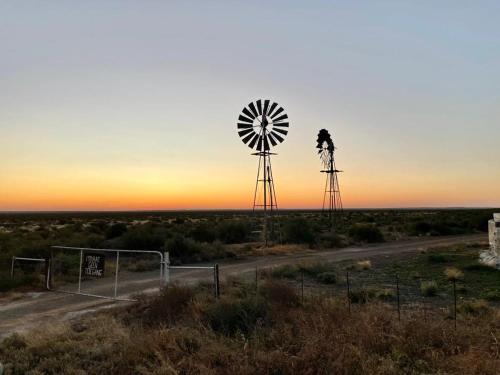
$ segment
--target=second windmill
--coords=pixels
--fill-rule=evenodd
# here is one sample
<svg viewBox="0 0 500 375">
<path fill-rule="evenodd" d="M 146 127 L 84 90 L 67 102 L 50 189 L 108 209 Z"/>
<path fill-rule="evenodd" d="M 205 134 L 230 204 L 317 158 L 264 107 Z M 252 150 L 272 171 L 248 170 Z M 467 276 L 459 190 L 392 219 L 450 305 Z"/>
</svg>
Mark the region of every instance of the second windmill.
<svg viewBox="0 0 500 375">
<path fill-rule="evenodd" d="M 264 214 L 263 235 L 266 247 L 269 241 L 274 237 L 274 228 L 273 213 L 278 207 L 274 185 L 274 181 L 272 172 L 271 155 L 277 154 L 270 152 L 271 148 L 284 141 L 285 136 L 287 135 L 289 126 L 288 117 L 283 108 L 276 103 L 269 100 L 260 100 L 249 103 L 242 111 L 238 118 L 237 126 L 239 135 L 242 140 L 247 146 L 257 151 L 251 155 L 259 156 L 258 169 L 254 195 L 253 210 L 262 209 Z M 262 191 L 262 196 L 258 193 Z"/>
</svg>

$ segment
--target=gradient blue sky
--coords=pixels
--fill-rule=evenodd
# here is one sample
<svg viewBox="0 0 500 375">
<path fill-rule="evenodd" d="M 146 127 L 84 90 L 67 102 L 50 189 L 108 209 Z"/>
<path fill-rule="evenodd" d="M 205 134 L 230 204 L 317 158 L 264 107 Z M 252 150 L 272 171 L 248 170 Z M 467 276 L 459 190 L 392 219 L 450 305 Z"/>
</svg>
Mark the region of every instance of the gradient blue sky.
<svg viewBox="0 0 500 375">
<path fill-rule="evenodd" d="M 0 210 L 226 208 L 250 208 L 257 162 L 236 135 L 236 119 L 243 105 L 262 96 L 280 102 L 289 114 L 291 126 L 287 140 L 277 147 L 273 165 L 279 202 L 282 207 L 320 207 L 322 200 L 323 177 L 314 147 L 317 130 L 328 127 L 339 147 L 337 157 L 345 206 L 354 207 L 448 206 L 500 206 L 500 2 L 493 1 L 199 1 L 3 1 L 0 8 Z"/>
</svg>

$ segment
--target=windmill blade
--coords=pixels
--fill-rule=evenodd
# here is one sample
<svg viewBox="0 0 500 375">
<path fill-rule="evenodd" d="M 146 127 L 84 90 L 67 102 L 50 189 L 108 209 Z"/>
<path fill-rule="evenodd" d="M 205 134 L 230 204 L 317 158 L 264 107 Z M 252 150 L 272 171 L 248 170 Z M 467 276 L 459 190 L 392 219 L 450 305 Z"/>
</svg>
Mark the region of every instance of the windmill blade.
<svg viewBox="0 0 500 375">
<path fill-rule="evenodd" d="M 268 132 L 268 136 L 269 140 L 271 143 L 273 147 L 277 145 L 278 143 L 275 139 L 271 131 L 269 134 Z"/>
<path fill-rule="evenodd" d="M 257 150 L 262 151 L 262 147 L 263 139 L 262 135 L 259 135 L 257 147 Z"/>
<path fill-rule="evenodd" d="M 284 141 L 284 137 L 283 139 L 279 134 L 274 131 L 276 130 L 272 130 L 270 134 L 280 142 L 280 143 Z"/>
<path fill-rule="evenodd" d="M 273 123 L 275 122 L 272 123 L 273 127 L 277 126 L 278 127 L 289 127 L 289 123 L 288 122 L 282 123 Z"/>
<path fill-rule="evenodd" d="M 273 111 L 274 111 L 277 106 L 277 103 L 273 102 L 273 103 L 269 109 L 268 116 L 272 116 Z"/>
<path fill-rule="evenodd" d="M 257 111 L 253 102 L 250 102 L 248 106 L 254 115 L 254 117 L 257 117 L 258 115 Z"/>
<path fill-rule="evenodd" d="M 238 123 L 237 125 L 238 129 L 243 129 L 252 128 L 254 127 L 250 124 L 242 123 Z"/>
<path fill-rule="evenodd" d="M 259 138 L 260 137 L 259 134 L 255 134 L 252 139 L 248 145 L 249 147 L 253 149 L 255 145 L 255 144 Z"/>
<path fill-rule="evenodd" d="M 283 114 L 283 115 L 275 119 L 273 117 L 273 123 L 276 122 L 278 122 L 288 118 L 287 114 Z"/>
<path fill-rule="evenodd" d="M 259 99 L 257 102 L 257 107 L 259 116 L 260 115 L 262 115 L 262 101 Z"/>
<path fill-rule="evenodd" d="M 273 131 L 277 132 L 283 135 L 287 135 L 288 131 L 286 130 L 281 129 L 277 128 L 273 128 Z"/>
<path fill-rule="evenodd" d="M 245 115 L 252 119 L 252 120 L 255 119 L 255 115 L 252 113 L 246 108 L 245 107 L 242 111 Z"/>
<path fill-rule="evenodd" d="M 285 110 L 281 107 L 270 117 L 273 119 L 274 122 L 274 117 L 275 117 L 279 114 Z"/>
<path fill-rule="evenodd" d="M 269 142 L 268 140 L 268 136 L 266 135 L 263 136 L 264 144 L 264 150 L 266 151 L 270 150 Z"/>
<path fill-rule="evenodd" d="M 267 113 L 269 106 L 270 100 L 265 100 L 264 103 L 263 114 L 267 116 L 269 114 Z"/>
<path fill-rule="evenodd" d="M 246 144 L 255 136 L 257 136 L 257 134 L 253 133 L 252 135 L 252 133 L 246 136 L 247 137 L 242 138 L 242 141 Z M 253 146 L 248 145 L 251 147 Z"/>
<path fill-rule="evenodd" d="M 253 124 L 253 120 L 242 115 L 241 114 L 238 118 L 239 121 L 247 122 L 251 124 Z"/>
<path fill-rule="evenodd" d="M 245 129 L 238 132 L 238 135 L 239 133 L 240 137 L 242 137 L 252 132 L 254 132 L 252 128 L 248 129 Z"/>
</svg>

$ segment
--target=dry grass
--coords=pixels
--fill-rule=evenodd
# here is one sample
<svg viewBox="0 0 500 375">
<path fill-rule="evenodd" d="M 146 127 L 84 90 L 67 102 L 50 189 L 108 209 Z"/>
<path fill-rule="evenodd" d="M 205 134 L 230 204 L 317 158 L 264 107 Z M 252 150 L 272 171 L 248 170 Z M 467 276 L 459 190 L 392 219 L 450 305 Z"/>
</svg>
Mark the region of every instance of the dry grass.
<svg viewBox="0 0 500 375">
<path fill-rule="evenodd" d="M 27 336 L 13 336 L 0 344 L 0 359 L 6 366 L 6 374 L 176 374 L 446 374 L 497 374 L 500 367 L 500 313 L 493 309 L 484 309 L 481 314 L 467 314 L 458 330 L 453 330 L 453 324 L 442 317 L 430 315 L 426 321 L 420 316 L 405 316 L 402 322 L 398 323 L 392 307 L 377 303 L 367 303 L 350 315 L 343 300 L 331 298 L 312 298 L 301 304 L 293 289 L 283 283 L 265 282 L 257 293 L 249 285 L 241 285 L 225 291 L 223 298 L 215 303 L 203 291 L 197 293 L 178 287 L 164 292 L 162 296 L 142 301 L 131 310 L 123 309 L 89 318 L 77 324 L 62 324 L 51 329 L 31 333 Z M 183 306 L 176 310 L 166 302 L 167 298 Z"/>
<path fill-rule="evenodd" d="M 362 261 L 358 261 L 357 264 L 357 268 L 360 270 L 368 270 L 372 268 L 372 264 L 370 260 L 364 260 Z"/>
<path fill-rule="evenodd" d="M 456 268 L 452 267 L 445 269 L 444 274 L 449 281 L 456 281 L 462 279 L 464 275 L 463 276 L 463 272 Z"/>
</svg>

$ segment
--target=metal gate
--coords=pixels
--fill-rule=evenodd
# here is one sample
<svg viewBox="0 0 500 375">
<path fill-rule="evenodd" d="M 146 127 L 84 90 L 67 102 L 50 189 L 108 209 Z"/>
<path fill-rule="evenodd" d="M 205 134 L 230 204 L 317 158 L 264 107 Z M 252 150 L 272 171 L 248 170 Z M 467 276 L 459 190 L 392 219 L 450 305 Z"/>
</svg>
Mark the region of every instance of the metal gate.
<svg viewBox="0 0 500 375">
<path fill-rule="evenodd" d="M 50 263 L 48 282 L 48 289 L 60 292 L 121 301 L 137 301 L 129 296 L 134 290 L 125 291 L 125 296 L 121 296 L 119 292 L 119 276 L 121 268 L 125 268 L 123 262 L 123 258 L 127 255 L 138 254 L 156 258 L 155 264 L 158 266 L 159 270 L 149 272 L 151 278 L 142 282 L 156 288 L 164 286 L 167 281 L 168 269 L 167 254 L 159 251 L 143 250 L 103 249 L 72 247 L 62 246 L 52 246 L 51 265 Z M 61 285 L 54 287 L 58 257 L 54 253 L 58 251 L 76 253 L 78 260 L 78 278 L 75 280 L 63 281 Z M 114 270 L 112 278 L 106 275 L 105 270 L 106 268 Z M 141 281 L 127 280 L 131 284 L 141 283 Z M 76 260 L 74 254 L 71 259 Z M 135 290 L 138 294 L 142 290 Z M 108 289 L 111 293 L 105 294 Z M 138 258 L 133 258 L 136 262 Z"/>
<path fill-rule="evenodd" d="M 220 293 L 219 272 L 218 264 L 208 266 L 197 265 L 171 266 L 168 252 L 144 250 L 99 249 L 62 246 L 52 246 L 52 252 L 48 268 L 47 289 L 60 292 L 114 300 L 123 301 L 137 301 L 130 297 L 132 290 L 125 291 L 125 296 L 120 296 L 119 291 L 120 277 L 120 271 L 125 268 L 121 273 L 126 273 L 127 269 L 124 265 L 123 259 L 125 255 L 140 254 L 142 258 L 149 256 L 156 259 L 152 264 L 158 266 L 159 270 L 153 271 L 140 271 L 135 275 L 140 274 L 151 277 L 142 281 L 129 276 L 129 280 L 122 280 L 123 284 L 145 284 L 140 288 L 134 291 L 138 293 L 144 292 L 144 286 L 148 285 L 155 290 L 167 285 L 170 281 L 170 270 L 206 270 L 213 273 L 214 294 L 217 299 Z M 66 280 L 59 286 L 54 284 L 54 280 L 58 263 L 57 251 L 68 252 L 72 255 L 71 260 L 79 262 L 73 267 L 66 265 L 66 271 L 70 273 L 77 271 L 78 277 L 71 280 Z M 114 266 L 113 279 L 106 277 L 106 268 L 110 268 L 110 264 Z M 143 259 L 134 257 L 132 262 L 127 265 L 136 267 Z M 107 289 L 111 292 L 107 295 L 102 291 Z"/>
</svg>

